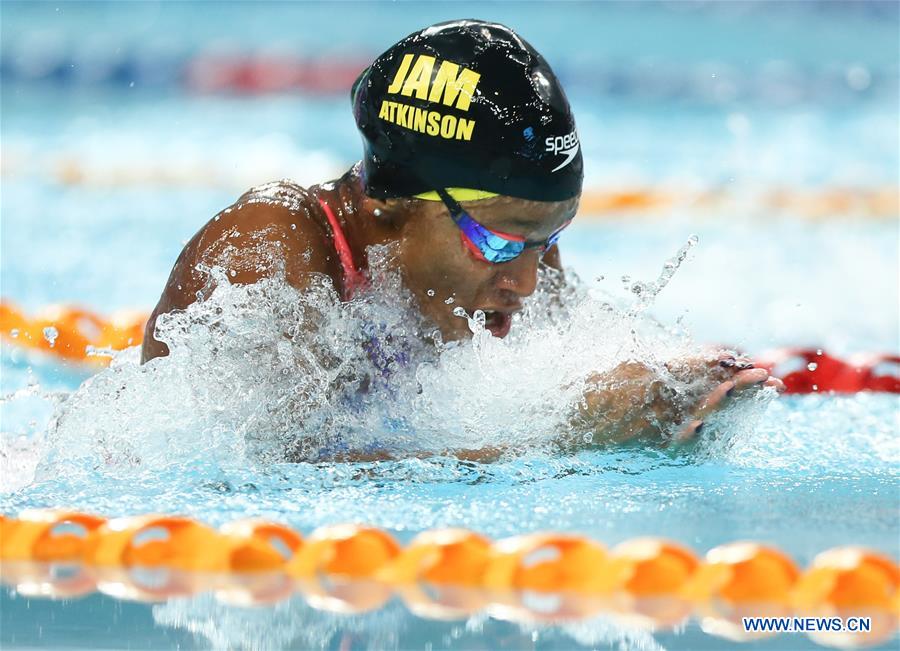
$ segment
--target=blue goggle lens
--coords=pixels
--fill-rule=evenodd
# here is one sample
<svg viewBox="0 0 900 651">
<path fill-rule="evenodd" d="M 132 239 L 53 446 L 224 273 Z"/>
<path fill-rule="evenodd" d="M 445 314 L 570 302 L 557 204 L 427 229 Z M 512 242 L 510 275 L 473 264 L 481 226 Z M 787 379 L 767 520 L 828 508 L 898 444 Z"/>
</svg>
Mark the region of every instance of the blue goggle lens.
<svg viewBox="0 0 900 651">
<path fill-rule="evenodd" d="M 453 199 L 443 189 L 438 192 L 448 209 L 452 218 L 461 231 L 463 235 L 479 252 L 486 261 L 496 264 L 510 261 L 521 255 L 526 248 L 539 248 L 544 252 L 554 245 L 569 222 L 565 224 L 548 238 L 546 242 L 528 243 L 522 239 L 513 239 L 490 230 L 475 220 Z"/>
</svg>

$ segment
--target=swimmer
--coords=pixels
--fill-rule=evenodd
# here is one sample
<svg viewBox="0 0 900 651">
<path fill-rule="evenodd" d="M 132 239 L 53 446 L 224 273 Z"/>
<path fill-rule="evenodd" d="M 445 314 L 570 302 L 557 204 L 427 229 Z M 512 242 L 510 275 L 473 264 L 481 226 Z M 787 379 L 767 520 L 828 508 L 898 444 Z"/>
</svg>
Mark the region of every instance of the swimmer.
<svg viewBox="0 0 900 651">
<path fill-rule="evenodd" d="M 351 90 L 352 111 L 363 142 L 363 159 L 337 180 L 304 188 L 285 180 L 253 188 L 207 223 L 183 248 L 145 330 L 142 363 L 167 354 L 167 347 L 153 336 L 158 315 L 184 309 L 209 290 L 210 276 L 199 269 L 215 266 L 226 268 L 232 284 L 252 284 L 274 273 L 270 252 L 278 250 L 286 281 L 302 291 L 324 273 L 347 301 L 366 283 L 368 246 L 394 244 L 399 252 L 394 262 L 423 316 L 435 324 L 446 342 L 471 336 L 467 322 L 452 313 L 455 308 L 485 313 L 485 328 L 497 337 L 506 337 L 524 300 L 535 291 L 541 264 L 561 270 L 558 236 L 575 218 L 582 189 L 583 161 L 574 118 L 562 87 L 542 55 L 509 28 L 499 24 L 474 20 L 438 23 L 408 36 L 384 52 L 358 77 Z M 677 439 L 689 439 L 699 431 L 706 416 L 736 395 L 758 387 L 784 388 L 780 381 L 732 354 L 716 354 L 707 359 L 675 360 L 668 365 L 674 376 L 705 376 L 719 385 L 685 409 L 638 363 L 625 364 L 593 381 L 577 417 L 603 425 L 613 441 L 659 433 L 665 424 L 683 427 Z"/>
</svg>

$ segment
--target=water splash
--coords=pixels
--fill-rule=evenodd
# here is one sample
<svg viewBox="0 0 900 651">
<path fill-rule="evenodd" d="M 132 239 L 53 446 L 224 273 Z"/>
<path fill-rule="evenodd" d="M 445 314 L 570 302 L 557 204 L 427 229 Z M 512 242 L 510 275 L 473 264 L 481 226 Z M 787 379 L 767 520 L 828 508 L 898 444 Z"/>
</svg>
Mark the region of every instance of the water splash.
<svg viewBox="0 0 900 651">
<path fill-rule="evenodd" d="M 51 348 L 55 346 L 56 339 L 58 338 L 59 334 L 58 330 L 54 326 L 49 326 L 42 329 L 44 330 L 42 332 L 44 338 L 49 344 Z"/>
<path fill-rule="evenodd" d="M 699 243 L 699 236 L 691 235 L 686 242 L 673 257 L 665 262 L 659 275 L 656 280 L 647 282 L 633 281 L 627 276 L 622 277 L 623 283 L 636 299 L 630 311 L 632 315 L 636 316 L 646 311 L 653 303 L 658 295 L 668 284 L 686 259 L 691 250 Z"/>
<path fill-rule="evenodd" d="M 413 456 L 475 450 L 504 454 L 609 444 L 615 419 L 583 419 L 586 393 L 620 389 L 622 368 L 641 368 L 640 382 L 669 389 L 638 395 L 635 410 L 663 396 L 676 406 L 651 424 L 659 431 L 670 432 L 700 395 L 714 384 L 714 377 L 692 377 L 670 360 L 709 356 L 686 337 L 674 335 L 645 314 L 697 241 L 693 237 L 664 267 L 656 281 L 634 284 L 641 288 L 633 305 L 616 301 L 599 288 L 547 267 L 540 271 L 539 285 L 505 339 L 494 338 L 486 328 L 482 311 L 469 315 L 456 306 L 453 313 L 468 320 L 471 341 L 444 343 L 432 325 L 423 320 L 394 267 L 395 248 L 374 246 L 370 252 L 371 288 L 347 304 L 340 301 L 328 277 L 316 278 L 301 292 L 276 276 L 249 286 L 229 285 L 225 271 L 210 267 L 202 301 L 159 318 L 156 337 L 167 344 L 170 354 L 140 366 L 137 348 L 116 354 L 109 368 L 88 380 L 58 409 L 47 430 L 48 451 L 36 473 L 44 481 L 68 473 L 103 473 L 123 477 L 191 463 L 230 471 L 282 462 L 365 455 Z"/>
</svg>

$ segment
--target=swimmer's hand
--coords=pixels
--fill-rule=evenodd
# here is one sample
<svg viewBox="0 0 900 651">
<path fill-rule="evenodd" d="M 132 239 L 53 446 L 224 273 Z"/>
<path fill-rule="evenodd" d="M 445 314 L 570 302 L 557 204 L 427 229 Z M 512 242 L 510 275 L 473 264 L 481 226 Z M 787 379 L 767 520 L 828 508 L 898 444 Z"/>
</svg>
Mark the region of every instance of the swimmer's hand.
<svg viewBox="0 0 900 651">
<path fill-rule="evenodd" d="M 704 357 L 672 360 L 666 364 L 664 373 L 636 360 L 622 363 L 611 371 L 590 377 L 573 425 L 578 429 L 590 428 L 606 442 L 622 442 L 637 439 L 661 440 L 675 444 L 689 441 L 702 431 L 704 420 L 717 410 L 764 387 L 774 387 L 780 394 L 785 387 L 779 379 L 770 376 L 765 369 L 754 368 L 752 362 L 729 351 L 721 351 Z"/>
<path fill-rule="evenodd" d="M 721 383 L 712 390 L 697 407 L 693 414 L 693 419 L 672 438 L 672 443 L 678 444 L 690 441 L 700 434 L 706 418 L 732 401 L 746 397 L 756 390 L 767 387 L 773 387 L 779 394 L 785 391 L 785 385 L 780 379 L 770 375 L 765 369 L 744 366 L 749 362 L 744 361 L 740 367 L 736 366 L 737 370 L 731 378 Z"/>
</svg>

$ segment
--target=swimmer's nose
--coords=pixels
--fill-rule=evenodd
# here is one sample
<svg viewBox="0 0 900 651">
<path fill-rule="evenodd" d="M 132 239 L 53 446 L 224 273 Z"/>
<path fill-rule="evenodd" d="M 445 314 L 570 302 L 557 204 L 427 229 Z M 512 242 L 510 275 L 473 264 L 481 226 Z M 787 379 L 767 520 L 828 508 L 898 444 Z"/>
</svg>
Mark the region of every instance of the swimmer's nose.
<svg viewBox="0 0 900 651">
<path fill-rule="evenodd" d="M 540 253 L 536 250 L 527 250 L 518 257 L 508 262 L 497 265 L 496 285 L 498 289 L 515 293 L 518 297 L 527 297 L 536 290 L 538 265 L 540 261 Z"/>
</svg>

